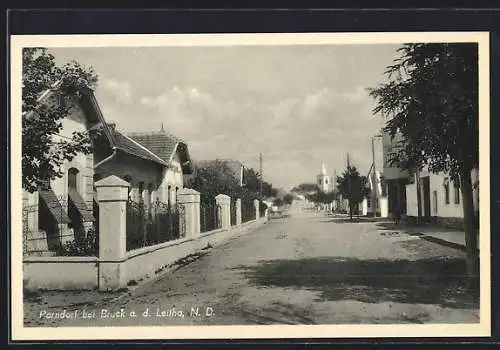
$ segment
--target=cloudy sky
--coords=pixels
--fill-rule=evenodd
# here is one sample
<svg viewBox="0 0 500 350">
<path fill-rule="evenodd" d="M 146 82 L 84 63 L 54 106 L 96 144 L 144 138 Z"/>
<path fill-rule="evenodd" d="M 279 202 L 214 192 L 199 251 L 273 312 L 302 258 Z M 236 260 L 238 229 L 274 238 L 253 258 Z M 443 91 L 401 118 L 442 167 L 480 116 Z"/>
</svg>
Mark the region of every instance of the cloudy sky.
<svg viewBox="0 0 500 350">
<path fill-rule="evenodd" d="M 68 48 L 50 49 L 60 64 L 74 59 L 86 66 L 93 66 L 100 78 L 96 95 L 106 120 L 116 122 L 118 130 L 131 132 L 160 130 L 162 122 L 166 130 L 186 140 L 193 159 L 231 158 L 240 160 L 248 166 L 258 169 L 258 154 L 262 151 L 264 178 L 276 187 L 288 188 L 302 182 L 314 182 L 323 160 L 329 173 L 341 172 L 346 162 L 346 153 L 350 152 L 352 161 L 363 172 L 367 172 L 371 162 L 371 136 L 377 133 L 382 125 L 382 117 L 372 115 L 373 101 L 365 90 L 384 80 L 383 72 L 396 56 L 397 45 L 310 45 L 304 46 L 176 47 L 124 48 Z"/>
</svg>

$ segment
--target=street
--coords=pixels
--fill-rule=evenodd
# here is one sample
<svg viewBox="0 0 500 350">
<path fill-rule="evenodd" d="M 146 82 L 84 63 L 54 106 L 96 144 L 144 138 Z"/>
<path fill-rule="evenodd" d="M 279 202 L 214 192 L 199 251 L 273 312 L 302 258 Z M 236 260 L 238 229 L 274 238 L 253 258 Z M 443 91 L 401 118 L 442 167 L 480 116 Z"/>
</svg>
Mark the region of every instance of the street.
<svg viewBox="0 0 500 350">
<path fill-rule="evenodd" d="M 288 217 L 274 219 L 256 230 L 234 238 L 222 245 L 203 252 L 193 261 L 131 290 L 119 298 L 109 301 L 100 299 L 86 305 L 76 292 L 75 301 L 56 305 L 49 303 L 42 292 L 35 301 L 25 300 L 25 326 L 58 326 L 193 325 L 307 324 L 398 323 L 466 323 L 479 322 L 479 295 L 470 295 L 462 289 L 465 269 L 464 253 L 460 250 L 424 240 L 416 236 L 391 228 L 392 223 L 372 222 L 349 222 L 346 217 L 333 217 L 322 213 L 304 212 L 292 208 Z M 54 314 L 64 310 L 76 316 L 60 319 Z"/>
</svg>

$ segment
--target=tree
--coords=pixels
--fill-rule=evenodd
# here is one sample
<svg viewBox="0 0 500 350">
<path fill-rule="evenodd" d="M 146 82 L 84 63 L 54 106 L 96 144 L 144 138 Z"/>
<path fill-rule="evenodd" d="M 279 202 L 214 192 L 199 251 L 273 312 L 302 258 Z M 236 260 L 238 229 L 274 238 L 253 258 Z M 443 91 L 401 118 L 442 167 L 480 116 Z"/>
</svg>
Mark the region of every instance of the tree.
<svg viewBox="0 0 500 350">
<path fill-rule="evenodd" d="M 446 172 L 456 182 L 460 184 L 463 201 L 464 221 L 466 240 L 467 262 L 467 272 L 470 277 L 476 277 L 479 271 L 477 248 L 477 234 L 474 217 L 471 171 L 479 165 L 478 79 L 478 44 L 468 43 L 453 43 L 451 44 L 405 44 L 398 51 L 401 55 L 386 71 L 388 81 L 369 91 L 376 102 L 375 114 L 379 114 L 388 119 L 384 128 L 393 138 L 397 133 L 402 136 L 402 149 L 391 161 L 410 171 L 422 170 L 425 165 L 431 173 Z"/>
<path fill-rule="evenodd" d="M 365 176 L 361 176 L 359 172 L 355 166 L 349 165 L 342 175 L 337 178 L 337 186 L 339 191 L 343 198 L 348 199 L 349 203 L 349 212 L 351 221 L 353 215 L 357 210 L 360 204 L 366 196 L 370 193 L 370 189 L 368 186 L 368 180 Z"/>
<path fill-rule="evenodd" d="M 80 152 L 88 154 L 92 151 L 91 143 L 87 133 L 74 132 L 71 139 L 58 139 L 53 136 L 60 134 L 62 127 L 61 120 L 67 116 L 76 99 L 80 98 L 80 88 L 94 88 L 97 83 L 97 76 L 92 68 L 87 69 L 74 61 L 59 67 L 55 64 L 55 58 L 44 48 L 24 48 L 23 53 L 22 92 L 22 185 L 25 190 L 33 192 L 49 181 L 63 175 L 61 167 L 65 161 L 73 159 Z M 39 99 L 42 94 L 51 89 L 56 93 L 58 103 L 52 104 L 40 103 Z"/>
<path fill-rule="evenodd" d="M 218 160 L 201 168 L 200 166 L 195 167 L 195 176 L 185 183 L 187 186 L 200 192 L 200 200 L 205 203 L 212 201 L 218 194 L 225 194 L 233 198 L 239 198 L 243 201 L 252 201 L 258 198 L 260 193 L 258 173 L 251 168 L 245 169 L 244 177 L 245 181 L 245 186 L 240 186 L 239 180 L 224 160 Z M 267 192 L 271 192 L 272 185 L 265 182 Z M 264 194 L 264 185 L 263 192 Z"/>
<path fill-rule="evenodd" d="M 282 199 L 278 197 L 278 198 L 275 199 L 273 203 L 273 205 L 279 207 L 283 205 L 284 203 L 283 199 Z"/>
<path fill-rule="evenodd" d="M 244 168 L 244 176 L 243 174 L 244 182 L 244 187 L 249 191 L 253 193 L 260 194 L 260 174 L 252 168 Z M 273 189 L 271 184 L 265 181 L 262 181 L 262 195 L 265 199 L 265 197 L 272 197 L 276 195 L 277 191 L 276 189 Z"/>
<path fill-rule="evenodd" d="M 288 193 L 283 197 L 283 202 L 288 205 L 292 204 L 293 200 L 294 200 L 294 196 Z"/>
<path fill-rule="evenodd" d="M 218 161 L 203 167 L 195 167 L 195 176 L 187 182 L 188 187 L 192 188 L 200 192 L 200 200 L 205 203 L 210 202 L 219 194 L 225 194 L 233 197 L 236 193 L 240 192 L 240 187 L 238 179 L 234 175 L 228 165 L 223 161 L 216 160 Z"/>
</svg>

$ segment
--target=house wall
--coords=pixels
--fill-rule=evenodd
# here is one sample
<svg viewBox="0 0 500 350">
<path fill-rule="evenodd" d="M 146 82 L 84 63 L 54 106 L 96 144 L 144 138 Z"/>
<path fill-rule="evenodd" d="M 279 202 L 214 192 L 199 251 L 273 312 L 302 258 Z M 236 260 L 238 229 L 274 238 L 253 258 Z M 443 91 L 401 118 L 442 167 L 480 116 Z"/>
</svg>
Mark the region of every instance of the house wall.
<svg viewBox="0 0 500 350">
<path fill-rule="evenodd" d="M 180 160 L 177 154 L 174 154 L 171 162 L 171 166 L 165 169 L 160 187 L 161 189 L 162 197 L 160 197 L 163 202 L 167 202 L 169 197 L 172 203 L 176 203 L 176 188 L 179 189 L 183 188 L 183 177 Z M 170 185 L 170 196 L 168 192 L 169 190 L 168 188 Z"/>
<path fill-rule="evenodd" d="M 144 195 L 147 195 L 148 184 L 152 184 L 153 190 L 152 197 L 152 201 L 159 200 L 166 203 L 168 200 L 168 187 L 170 184 L 170 196 L 172 204 L 176 202 L 176 187 L 179 189 L 183 188 L 182 171 L 178 157 L 172 158 L 172 166 L 168 168 L 143 159 L 122 153 L 118 153 L 116 157 L 98 167 L 94 172 L 104 178 L 111 175 L 119 176 L 122 179 L 129 175 L 132 179 L 131 188 L 131 196 L 134 200 L 138 200 L 139 196 L 138 191 L 140 182 L 144 182 Z"/>
<path fill-rule="evenodd" d="M 463 200 L 461 192 L 459 190 L 459 203 L 455 203 L 455 192 L 452 181 L 450 181 L 449 188 L 449 203 L 446 205 L 445 198 L 445 189 L 443 185 L 444 179 L 448 176 L 443 173 L 434 174 L 423 171 L 421 174 L 421 178 L 429 176 L 429 186 L 430 208 L 431 216 L 435 216 L 445 218 L 463 218 Z M 406 185 L 407 211 L 407 216 L 418 216 L 417 193 L 417 187 L 416 183 Z M 478 209 L 478 189 L 474 191 L 473 201 L 475 209 Z M 436 191 L 437 195 L 437 210 L 434 202 L 433 191 Z M 422 190 L 422 213 L 424 212 L 423 197 L 423 186 L 421 186 Z M 477 177 L 477 172 L 473 171 L 473 183 Z"/>
<path fill-rule="evenodd" d="M 390 159 L 392 158 L 393 154 L 397 154 L 401 148 L 398 143 L 401 139 L 401 136 L 395 135 L 395 139 L 391 139 L 391 136 L 387 133 L 382 132 L 382 139 L 381 137 L 382 145 L 382 154 L 383 152 L 382 163 L 383 175 L 386 180 L 401 179 L 410 177 L 408 171 L 400 169 L 398 166 L 390 164 Z"/>
<path fill-rule="evenodd" d="M 139 158 L 119 151 L 116 156 L 108 161 L 98 166 L 95 172 L 101 178 L 105 178 L 109 176 L 114 175 L 123 179 L 127 176 L 131 177 L 131 196 L 134 200 L 138 200 L 139 192 L 138 194 L 139 185 L 142 181 L 144 184 L 144 194 L 147 192 L 149 183 L 153 188 L 153 201 L 159 195 L 158 188 L 161 181 L 161 168 L 162 166 L 151 161 Z"/>
<path fill-rule="evenodd" d="M 93 153 L 86 155 L 82 153 L 77 153 L 75 157 L 70 161 L 66 161 L 62 164 L 61 169 L 63 176 L 50 181 L 51 187 L 58 198 L 62 200 L 63 207 L 67 210 L 68 184 L 68 169 L 73 168 L 78 169 L 77 182 L 77 189 L 89 208 L 92 208 L 93 194 L 93 177 L 94 173 L 93 166 Z M 85 132 L 87 129 L 86 115 L 79 104 L 74 104 L 67 117 L 61 120 L 62 127 L 59 134 L 52 137 L 55 142 L 63 140 L 71 140 L 73 132 Z M 39 196 L 38 191 L 31 193 L 23 191 L 23 205 L 28 206 L 38 206 L 39 202 Z M 38 210 L 29 215 L 28 222 L 28 227 L 32 230 L 38 230 Z M 55 103 L 57 97 L 53 96 L 46 101 L 48 105 Z"/>
<path fill-rule="evenodd" d="M 78 191 L 88 206 L 91 207 L 93 198 L 93 177 L 94 173 L 93 168 L 93 153 L 86 155 L 82 153 L 78 153 L 71 161 L 66 161 L 63 165 L 63 170 L 64 176 L 51 181 L 52 188 L 57 195 L 67 198 L 68 190 L 68 170 L 73 167 L 79 170 L 77 178 L 77 187 Z M 69 115 L 61 121 L 62 127 L 60 134 L 58 136 L 59 139 L 71 139 L 73 132 L 85 132 L 87 129 L 85 114 L 80 106 L 75 104 L 72 108 Z"/>
</svg>

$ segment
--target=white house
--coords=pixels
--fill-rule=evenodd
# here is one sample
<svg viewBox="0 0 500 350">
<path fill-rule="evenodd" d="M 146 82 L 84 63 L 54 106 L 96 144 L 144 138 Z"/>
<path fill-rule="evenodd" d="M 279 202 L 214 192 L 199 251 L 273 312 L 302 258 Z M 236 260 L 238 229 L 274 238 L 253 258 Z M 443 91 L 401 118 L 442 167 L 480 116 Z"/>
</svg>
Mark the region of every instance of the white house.
<svg viewBox="0 0 500 350">
<path fill-rule="evenodd" d="M 147 205 L 157 199 L 164 202 L 176 203 L 176 191 L 183 187 L 183 175 L 192 173 L 192 167 L 186 143 L 172 135 L 167 134 L 163 129 L 156 133 L 136 134 L 128 136 L 117 131 L 113 123 L 106 123 L 92 90 L 86 88 L 81 90 L 79 96 L 74 102 L 67 117 L 63 119 L 61 132 L 53 137 L 57 139 L 71 138 L 74 131 L 89 131 L 94 151 L 87 155 L 79 153 L 70 161 L 65 161 L 62 167 L 63 176 L 51 181 L 33 193 L 23 192 L 23 230 L 26 241 L 36 241 L 45 246 L 45 250 L 54 252 L 65 241 L 83 238 L 87 230 L 96 219 L 96 208 L 94 182 L 111 175 L 115 175 L 122 178 L 131 184 L 130 198 L 137 201 L 143 200 Z M 59 100 L 57 87 L 44 93 L 37 101 L 41 104 L 57 104 Z M 98 129 L 98 133 L 91 132 Z"/>
<path fill-rule="evenodd" d="M 463 200 L 459 185 L 454 183 L 447 174 L 441 172 L 437 174 L 431 173 L 424 169 L 420 174 L 421 200 L 421 213 L 424 221 L 434 221 L 447 226 L 460 227 L 463 225 Z M 415 175 L 413 175 L 413 179 L 406 187 L 407 209 L 407 215 L 410 217 L 418 217 L 417 185 Z M 475 212 L 479 212 L 479 191 L 478 172 L 475 168 L 471 173 L 473 185 L 473 203 Z"/>
</svg>

